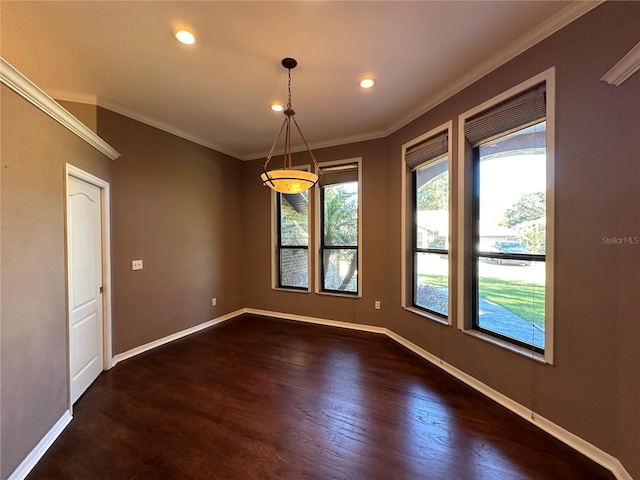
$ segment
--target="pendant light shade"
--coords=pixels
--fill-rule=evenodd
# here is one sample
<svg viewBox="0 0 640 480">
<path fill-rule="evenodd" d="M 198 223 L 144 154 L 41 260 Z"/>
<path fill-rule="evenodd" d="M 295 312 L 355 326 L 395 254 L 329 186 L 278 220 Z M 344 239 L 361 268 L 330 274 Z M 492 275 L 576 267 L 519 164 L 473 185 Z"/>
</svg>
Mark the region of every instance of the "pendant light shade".
<svg viewBox="0 0 640 480">
<path fill-rule="evenodd" d="M 263 185 L 266 185 L 278 192 L 287 194 L 291 194 L 303 192 L 311 188 L 317 184 L 318 177 L 315 173 L 300 170 L 286 169 L 278 169 L 266 172 L 261 175 L 263 181 Z"/>
<path fill-rule="evenodd" d="M 306 140 L 299 127 L 295 118 L 295 112 L 292 108 L 291 101 L 291 70 L 297 66 L 297 60 L 290 58 L 286 58 L 282 60 L 282 66 L 288 69 L 288 101 L 286 110 L 284 110 L 285 119 L 274 141 L 263 167 L 264 173 L 261 174 L 262 184 L 268 186 L 273 190 L 281 193 L 290 194 L 303 192 L 311 188 L 317 184 L 319 176 L 314 172 L 292 169 L 292 163 L 291 140 L 291 124 L 292 120 L 298 132 L 304 143 L 313 163 L 314 169 L 318 171 L 318 165 L 314 156 Z M 283 168 L 268 171 L 267 167 L 272 157 L 278 142 L 284 130 L 285 134 L 285 143 L 283 164 Z"/>
</svg>

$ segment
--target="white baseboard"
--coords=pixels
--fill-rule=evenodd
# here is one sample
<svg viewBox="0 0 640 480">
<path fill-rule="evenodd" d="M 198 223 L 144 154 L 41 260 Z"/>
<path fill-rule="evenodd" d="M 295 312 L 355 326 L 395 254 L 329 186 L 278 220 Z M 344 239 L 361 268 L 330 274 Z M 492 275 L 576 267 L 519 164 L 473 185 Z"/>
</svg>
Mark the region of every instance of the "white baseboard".
<svg viewBox="0 0 640 480">
<path fill-rule="evenodd" d="M 71 413 L 67 410 L 40 441 L 21 463 L 13 473 L 9 476 L 8 480 L 24 480 L 31 471 L 57 438 L 71 421 L 72 417 Z"/>
<path fill-rule="evenodd" d="M 515 401 L 411 342 L 387 328 L 285 313 L 249 308 L 243 308 L 222 316 L 119 354 L 113 357 L 112 365 L 157 347 L 236 317 L 245 313 L 355 330 L 385 335 L 473 388 L 566 444 L 612 472 L 617 480 L 633 480 L 619 460 L 590 443 Z M 24 460 L 8 480 L 23 480 L 72 419 L 68 410 Z"/>
<path fill-rule="evenodd" d="M 611 471 L 618 480 L 633 480 L 631 476 L 618 459 L 576 435 L 534 412 L 533 419 L 528 419 L 533 423 L 551 435 L 559 439 L 569 446 Z"/>
<path fill-rule="evenodd" d="M 162 338 L 134 348 L 125 352 L 115 355 L 112 360 L 111 365 L 112 367 L 120 362 L 160 346 L 192 334 L 212 326 L 216 325 L 245 313 L 247 309 L 240 309 L 233 312 L 197 325 Z"/>
<path fill-rule="evenodd" d="M 618 459 L 590 443 L 508 397 L 418 346 L 401 336 L 386 328 L 351 323 L 304 316 L 287 314 L 247 308 L 245 313 L 295 320 L 304 322 L 345 328 L 355 330 L 384 334 L 390 338 L 463 382 L 538 427 L 612 472 L 617 480 L 633 480 L 630 475 Z"/>
<path fill-rule="evenodd" d="M 246 308 L 244 313 L 277 318 L 299 321 L 303 322 L 343 328 L 354 330 L 364 331 L 374 333 L 380 333 L 384 334 L 388 331 L 386 328 L 340 321 L 317 318 L 317 317 L 304 316 L 293 314 L 248 308 Z"/>
<path fill-rule="evenodd" d="M 612 472 L 618 480 L 633 480 L 629 473 L 625 470 L 619 460 L 585 440 L 572 433 L 515 401 L 448 363 L 443 361 L 438 357 L 428 352 L 393 332 L 388 330 L 387 335 L 394 340 L 432 363 L 514 413 L 538 427 Z"/>
</svg>

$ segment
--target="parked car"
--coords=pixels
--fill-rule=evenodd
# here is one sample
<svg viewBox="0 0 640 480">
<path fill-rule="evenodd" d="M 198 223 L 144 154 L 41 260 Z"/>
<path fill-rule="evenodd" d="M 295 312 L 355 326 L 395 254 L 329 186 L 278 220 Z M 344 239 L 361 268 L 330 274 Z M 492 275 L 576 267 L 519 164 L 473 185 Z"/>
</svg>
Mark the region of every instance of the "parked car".
<svg viewBox="0 0 640 480">
<path fill-rule="evenodd" d="M 497 253 L 512 254 L 527 254 L 529 253 L 526 249 L 522 243 L 515 241 L 503 241 L 501 242 L 497 242 L 494 244 L 494 248 Z M 527 266 L 531 264 L 530 260 L 523 259 L 509 258 L 498 258 L 494 260 L 500 265 L 505 264 L 519 265 L 523 265 Z"/>
</svg>

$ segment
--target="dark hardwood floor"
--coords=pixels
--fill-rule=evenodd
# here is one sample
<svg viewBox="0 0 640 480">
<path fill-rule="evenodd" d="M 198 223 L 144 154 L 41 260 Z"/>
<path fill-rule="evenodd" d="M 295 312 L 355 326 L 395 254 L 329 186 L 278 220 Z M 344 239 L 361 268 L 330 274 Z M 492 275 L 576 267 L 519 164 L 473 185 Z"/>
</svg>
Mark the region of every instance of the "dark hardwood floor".
<svg viewBox="0 0 640 480">
<path fill-rule="evenodd" d="M 108 372 L 103 373 L 74 406 L 74 419 L 31 473 L 27 479 L 219 479 L 223 480 L 314 479 L 398 480 L 403 479 L 614 479 L 612 474 L 575 451 L 384 336 L 374 334 L 246 315 L 122 362 Z"/>
</svg>

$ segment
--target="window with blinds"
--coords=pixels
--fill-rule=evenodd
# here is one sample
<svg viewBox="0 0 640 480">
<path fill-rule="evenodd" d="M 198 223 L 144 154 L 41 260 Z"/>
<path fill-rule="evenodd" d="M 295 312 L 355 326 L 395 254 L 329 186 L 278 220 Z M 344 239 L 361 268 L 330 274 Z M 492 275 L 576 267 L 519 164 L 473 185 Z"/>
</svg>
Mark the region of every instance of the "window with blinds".
<svg viewBox="0 0 640 480">
<path fill-rule="evenodd" d="M 404 159 L 407 169 L 411 174 L 411 200 L 412 222 L 411 245 L 412 256 L 411 273 L 412 293 L 411 302 L 413 307 L 443 319 L 448 319 L 449 299 L 449 164 L 449 137 L 451 132 L 447 129 L 406 148 Z"/>
<path fill-rule="evenodd" d="M 546 118 L 546 86 L 543 84 L 498 105 L 467 120 L 464 126 L 465 137 L 472 147 L 476 147 L 482 143 L 487 143 L 494 139 L 522 129 L 540 122 Z"/>
<path fill-rule="evenodd" d="M 546 84 L 540 84 L 469 118 L 464 122 L 464 135 L 473 152 L 472 163 L 472 252 L 470 269 L 472 280 L 472 329 L 544 355 L 545 345 L 547 210 L 547 137 Z"/>
</svg>

